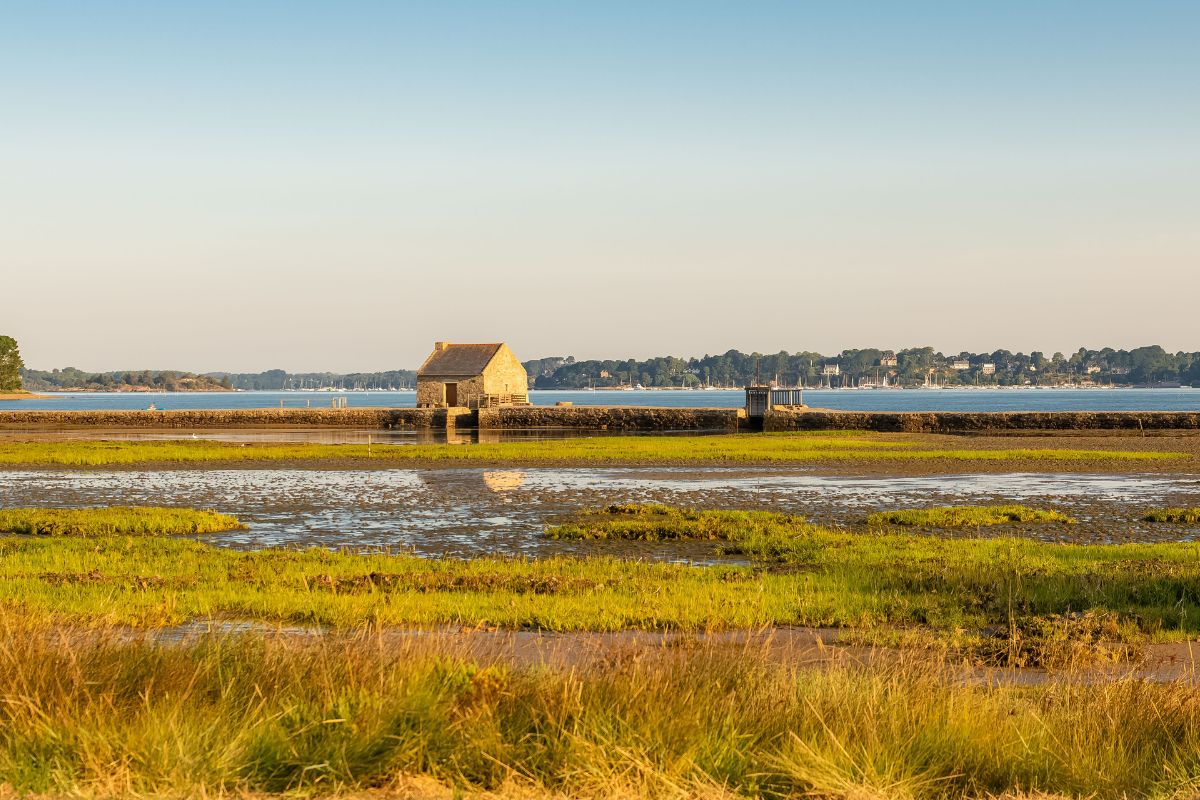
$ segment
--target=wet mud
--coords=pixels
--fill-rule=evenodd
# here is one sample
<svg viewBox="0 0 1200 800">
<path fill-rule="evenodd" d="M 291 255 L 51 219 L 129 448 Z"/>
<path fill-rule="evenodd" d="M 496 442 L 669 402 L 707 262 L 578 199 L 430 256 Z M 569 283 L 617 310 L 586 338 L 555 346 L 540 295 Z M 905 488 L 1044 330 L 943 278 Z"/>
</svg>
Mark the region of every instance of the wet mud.
<svg viewBox="0 0 1200 800">
<path fill-rule="evenodd" d="M 1018 524 L 934 532 L 946 536 L 1020 536 L 1045 541 L 1097 543 L 1191 541 L 1200 537 L 1200 526 L 1142 522 L 1139 518 L 1152 507 L 1200 505 L 1200 476 L 1154 474 L 970 473 L 896 476 L 830 474 L 806 468 L 579 468 L 326 470 L 272 469 L 21 471 L 0 473 L 0 507 L 70 507 L 120 505 L 162 505 L 213 509 L 239 517 L 250 529 L 205 535 L 204 541 L 244 550 L 275 546 L 363 550 L 386 548 L 437 557 L 596 555 L 701 563 L 740 563 L 736 558 L 715 556 L 708 542 L 553 541 L 543 536 L 544 527 L 582 510 L 620 503 L 656 503 L 708 509 L 769 510 L 797 514 L 822 524 L 855 527 L 872 511 L 960 504 L 1017 503 L 1060 510 L 1079 520 L 1078 524 Z"/>
</svg>

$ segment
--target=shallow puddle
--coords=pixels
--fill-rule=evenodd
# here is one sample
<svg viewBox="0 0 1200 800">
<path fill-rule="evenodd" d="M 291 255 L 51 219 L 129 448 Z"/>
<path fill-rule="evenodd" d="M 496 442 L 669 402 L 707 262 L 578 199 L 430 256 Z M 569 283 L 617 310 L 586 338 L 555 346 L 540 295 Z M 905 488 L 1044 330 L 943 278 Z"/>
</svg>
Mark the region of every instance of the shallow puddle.
<svg viewBox="0 0 1200 800">
<path fill-rule="evenodd" d="M 230 547 L 315 546 L 358 550 L 381 547 L 410 550 L 423 555 L 475 556 L 490 553 L 537 556 L 559 553 L 613 554 L 628 557 L 706 562 L 713 559 L 710 543 L 558 542 L 542 538 L 543 525 L 577 510 L 625 502 L 653 502 L 695 507 L 775 510 L 800 514 L 820 523 L 857 524 L 869 511 L 937 505 L 1010 501 L 1061 509 L 1081 520 L 1078 526 L 1002 526 L 985 530 L 986 535 L 1019 535 L 1045 540 L 1102 542 L 1191 540 L 1200 536 L 1200 526 L 1157 525 L 1138 521 L 1147 508 L 1170 505 L 1200 505 L 1200 480 L 1192 476 L 1041 474 L 975 474 L 909 477 L 862 477 L 813 474 L 802 469 L 754 468 L 532 468 L 528 469 L 346 470 L 211 470 L 44 472 L 0 472 L 0 507 L 40 506 L 161 505 L 212 508 L 236 515 L 251 529 L 207 536 L 204 540 Z"/>
</svg>

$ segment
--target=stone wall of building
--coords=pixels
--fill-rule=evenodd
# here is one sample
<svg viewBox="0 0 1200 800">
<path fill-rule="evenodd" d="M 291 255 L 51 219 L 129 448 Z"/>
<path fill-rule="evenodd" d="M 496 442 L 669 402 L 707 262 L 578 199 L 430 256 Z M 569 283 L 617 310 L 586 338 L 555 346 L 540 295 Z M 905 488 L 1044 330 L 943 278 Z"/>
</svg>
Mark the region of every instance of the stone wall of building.
<svg viewBox="0 0 1200 800">
<path fill-rule="evenodd" d="M 484 373 L 484 392 L 491 395 L 525 395 L 528 390 L 528 375 L 523 366 L 507 346 L 502 346 Z"/>
<path fill-rule="evenodd" d="M 441 378 L 418 379 L 416 403 L 419 408 L 442 406 L 445 402 L 445 383 L 457 383 L 457 406 L 467 406 L 468 398 L 482 396 L 485 392 L 485 379 L 481 376 L 474 376 L 456 380 Z"/>
<path fill-rule="evenodd" d="M 442 381 L 430 379 L 422 379 L 418 378 L 416 390 L 416 403 L 419 408 L 424 408 L 439 406 L 443 401 L 444 394 Z"/>
</svg>

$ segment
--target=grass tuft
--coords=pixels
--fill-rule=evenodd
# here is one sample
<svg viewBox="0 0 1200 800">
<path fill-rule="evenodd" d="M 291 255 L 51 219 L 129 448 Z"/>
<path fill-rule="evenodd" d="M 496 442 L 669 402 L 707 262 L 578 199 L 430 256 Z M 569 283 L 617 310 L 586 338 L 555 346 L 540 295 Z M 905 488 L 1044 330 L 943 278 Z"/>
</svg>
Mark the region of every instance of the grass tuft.
<svg viewBox="0 0 1200 800">
<path fill-rule="evenodd" d="M 688 541 L 712 541 L 720 543 L 716 549 L 717 554 L 748 556 L 760 560 L 799 562 L 812 561 L 832 533 L 829 529 L 808 523 L 803 517 L 771 512 L 741 511 L 705 511 L 677 508 L 663 505 L 623 504 L 577 515 L 569 522 L 547 527 L 546 534 L 549 538 L 571 540 Z"/>
<path fill-rule="evenodd" d="M 611 505 L 605 509 L 576 515 L 571 522 L 547 527 L 549 538 L 577 540 L 614 539 L 641 541 L 681 540 L 700 541 L 728 541 L 744 539 L 752 532 L 777 529 L 781 526 L 791 529 L 806 522 L 802 517 L 769 512 L 725 511 L 717 513 L 652 504 L 631 504 Z"/>
<path fill-rule="evenodd" d="M 174 535 L 211 533 L 247 528 L 235 518 L 209 510 L 200 510 L 158 507 L 105 507 L 100 508 L 65 509 L 24 508 L 0 509 L 0 532 L 45 536 L 77 536 L 82 537 Z"/>
<path fill-rule="evenodd" d="M 1143 521 L 1154 522 L 1195 524 L 1200 522 L 1200 507 L 1195 508 L 1170 508 L 1153 510 L 1142 517 Z"/>
<path fill-rule="evenodd" d="M 1076 524 L 1076 520 L 1060 512 L 1051 510 L 1035 509 L 1020 505 L 994 505 L 990 506 L 957 506 L 870 513 L 866 519 L 868 525 L 877 526 L 892 525 L 946 528 L 967 526 L 975 527 L 1017 523 L 1055 523 Z"/>
</svg>

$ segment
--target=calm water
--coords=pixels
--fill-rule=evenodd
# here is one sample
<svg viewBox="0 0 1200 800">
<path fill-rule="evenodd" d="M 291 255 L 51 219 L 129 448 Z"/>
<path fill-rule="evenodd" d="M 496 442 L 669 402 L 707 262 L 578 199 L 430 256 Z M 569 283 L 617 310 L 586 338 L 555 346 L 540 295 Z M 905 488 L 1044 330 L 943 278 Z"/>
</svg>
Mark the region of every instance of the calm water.
<svg viewBox="0 0 1200 800">
<path fill-rule="evenodd" d="M 0 473 L 0 506 L 61 507 L 152 504 L 215 509 L 236 515 L 251 529 L 205 536 L 204 541 L 250 550 L 266 546 L 312 546 L 358 550 L 377 547 L 408 549 L 427 556 L 602 554 L 669 560 L 711 561 L 712 543 L 556 542 L 542 537 L 543 525 L 579 510 L 626 502 L 658 502 L 693 507 L 767 509 L 800 514 L 823 523 L 858 523 L 868 511 L 970 502 L 1016 501 L 1063 509 L 1080 520 L 1079 526 L 1022 526 L 983 532 L 1080 541 L 1139 541 L 1195 539 L 1200 526 L 1156 525 L 1138 521 L 1148 506 L 1200 504 L 1200 480 L 1193 476 L 1018 474 L 974 474 L 885 478 L 818 475 L 801 469 L 713 468 L 696 469 L 566 468 L 335 471 L 308 470 L 34 471 Z"/>
<path fill-rule="evenodd" d="M 1081 390 L 1045 389 L 946 389 L 942 390 L 845 390 L 805 392 L 809 406 L 843 410 L 884 411 L 1101 411 L 1105 410 L 1200 411 L 1200 389 L 1103 389 Z M 86 410 L 123 409 L 145 409 L 152 402 L 160 409 L 208 409 L 329 407 L 333 397 L 346 397 L 349 407 L 414 407 L 414 392 L 359 392 L 337 393 L 292 392 L 234 392 L 230 393 L 75 393 L 55 395 L 51 398 L 0 402 L 0 410 L 37 409 Z M 742 391 L 644 391 L 532 391 L 529 399 L 536 405 L 553 405 L 558 401 L 570 401 L 577 405 L 608 405 L 670 407 L 705 407 L 736 408 L 744 404 Z"/>
</svg>

